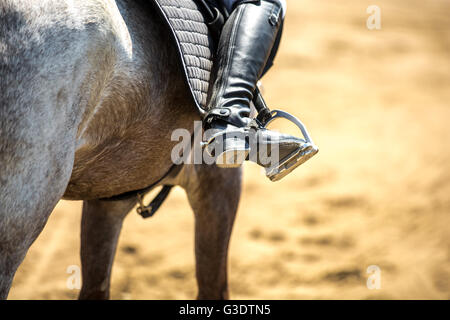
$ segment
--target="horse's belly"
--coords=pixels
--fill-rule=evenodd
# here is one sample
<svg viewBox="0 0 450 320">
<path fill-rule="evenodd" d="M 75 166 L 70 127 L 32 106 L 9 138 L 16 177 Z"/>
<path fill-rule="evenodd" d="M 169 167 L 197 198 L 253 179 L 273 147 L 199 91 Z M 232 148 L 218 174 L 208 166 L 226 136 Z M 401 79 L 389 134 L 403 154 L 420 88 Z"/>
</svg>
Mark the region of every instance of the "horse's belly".
<svg viewBox="0 0 450 320">
<path fill-rule="evenodd" d="M 102 146 L 98 146 L 94 148 L 82 148 L 77 151 L 75 155 L 75 161 L 71 178 L 63 198 L 82 200 L 109 197 L 126 192 L 143 188 L 151 184 L 159 179 L 168 171 L 172 164 L 170 155 L 172 142 L 168 139 L 163 139 L 157 140 L 152 143 L 144 143 L 136 139 L 118 140 Z"/>
</svg>

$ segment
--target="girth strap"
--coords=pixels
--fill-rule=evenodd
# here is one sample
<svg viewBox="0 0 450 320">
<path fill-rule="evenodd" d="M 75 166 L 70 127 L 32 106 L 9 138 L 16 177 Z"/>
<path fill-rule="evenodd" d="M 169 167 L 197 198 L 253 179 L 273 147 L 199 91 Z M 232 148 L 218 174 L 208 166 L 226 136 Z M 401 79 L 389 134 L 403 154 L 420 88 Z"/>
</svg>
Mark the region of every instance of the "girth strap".
<svg viewBox="0 0 450 320">
<path fill-rule="evenodd" d="M 139 206 L 137 209 L 137 213 L 143 217 L 145 219 L 153 216 L 168 196 L 173 187 L 174 186 L 168 185 L 164 185 L 160 191 L 154 199 L 152 200 L 150 204 L 146 206 L 143 202 L 143 198 L 144 194 L 140 193 L 137 194 L 139 202 Z"/>
<path fill-rule="evenodd" d="M 173 187 L 172 185 L 164 185 L 160 191 L 147 207 L 144 205 L 143 200 L 144 195 L 149 192 L 162 182 L 166 178 L 170 176 L 173 177 L 178 175 L 183 166 L 174 164 L 160 179 L 153 183 L 149 186 L 145 188 L 128 192 L 116 196 L 100 199 L 106 201 L 117 201 L 124 200 L 137 197 L 139 204 L 137 211 L 143 218 L 147 218 L 153 216 L 168 196 L 170 192 Z"/>
</svg>

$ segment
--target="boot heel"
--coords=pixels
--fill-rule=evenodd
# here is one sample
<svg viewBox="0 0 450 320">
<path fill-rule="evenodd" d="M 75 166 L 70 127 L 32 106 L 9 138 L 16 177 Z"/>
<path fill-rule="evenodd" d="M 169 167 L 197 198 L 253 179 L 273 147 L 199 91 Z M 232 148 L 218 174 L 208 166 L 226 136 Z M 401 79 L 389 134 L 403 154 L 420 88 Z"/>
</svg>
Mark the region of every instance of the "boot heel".
<svg viewBox="0 0 450 320">
<path fill-rule="evenodd" d="M 237 138 L 225 138 L 223 144 L 223 151 L 218 154 L 215 161 L 216 165 L 221 168 L 235 168 L 239 167 L 243 164 L 247 157 L 249 153 L 249 148 L 245 141 L 241 139 Z"/>
</svg>

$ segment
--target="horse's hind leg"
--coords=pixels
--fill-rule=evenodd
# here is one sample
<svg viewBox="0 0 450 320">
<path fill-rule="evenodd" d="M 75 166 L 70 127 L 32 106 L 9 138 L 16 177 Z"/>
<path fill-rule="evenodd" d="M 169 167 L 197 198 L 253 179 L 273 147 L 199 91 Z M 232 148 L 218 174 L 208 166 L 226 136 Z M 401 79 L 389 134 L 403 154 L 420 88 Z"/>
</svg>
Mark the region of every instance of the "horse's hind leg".
<svg viewBox="0 0 450 320">
<path fill-rule="evenodd" d="M 46 208 L 42 209 L 35 205 L 30 205 L 27 211 L 23 212 L 18 210 L 15 214 L 8 214 L 11 212 L 5 212 L 9 216 L 4 215 L 0 206 L 0 299 L 6 299 L 8 295 L 13 279 L 17 269 L 24 258 L 29 248 L 42 230 L 56 202 L 51 201 L 46 203 Z"/>
<path fill-rule="evenodd" d="M 63 194 L 69 180 L 71 170 L 72 154 L 69 148 L 62 150 L 57 154 L 49 152 L 45 154 L 45 161 L 24 152 L 25 156 L 21 157 L 5 147 L 0 135 L 0 273 L 0 299 L 6 299 L 13 280 L 14 275 L 18 267 L 23 260 L 29 248 L 40 233 L 44 227 L 50 214 Z M 57 143 L 45 138 L 42 143 L 28 149 L 27 152 L 34 153 L 42 153 L 41 150 L 47 149 L 47 144 L 52 144 L 57 151 Z M 2 155 L 14 160 L 2 162 Z M 19 150 L 19 146 L 14 149 Z"/>
<path fill-rule="evenodd" d="M 136 203 L 136 199 L 133 198 L 128 200 L 114 201 L 90 200 L 83 203 L 82 223 L 81 232 L 81 251 L 82 273 L 83 279 L 79 299 L 109 299 L 111 270 L 119 236 L 122 226 L 123 220 Z"/>
<path fill-rule="evenodd" d="M 214 166 L 191 166 L 187 171 L 187 182 L 185 187 L 189 201 L 195 213 L 195 238 L 196 272 L 198 287 L 198 299 L 228 299 L 227 262 L 229 241 L 240 197 L 241 187 L 241 169 L 220 169 Z"/>
</svg>

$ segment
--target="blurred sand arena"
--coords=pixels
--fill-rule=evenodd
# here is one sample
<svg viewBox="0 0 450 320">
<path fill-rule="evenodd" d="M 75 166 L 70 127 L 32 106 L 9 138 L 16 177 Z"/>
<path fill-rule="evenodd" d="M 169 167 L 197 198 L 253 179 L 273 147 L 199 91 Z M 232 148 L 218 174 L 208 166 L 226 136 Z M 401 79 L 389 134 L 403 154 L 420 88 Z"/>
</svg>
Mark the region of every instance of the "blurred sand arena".
<svg viewBox="0 0 450 320">
<path fill-rule="evenodd" d="M 289 0 L 284 39 L 274 69 L 264 78 L 265 96 L 272 108 L 280 107 L 299 116 L 307 125 L 321 150 L 315 158 L 278 183 L 270 183 L 255 164 L 245 164 L 244 189 L 231 243 L 229 273 L 231 298 L 239 299 L 450 299 L 450 114 L 450 0 L 405 0 L 389 1 L 341 0 L 337 1 Z M 145 221 L 133 211 L 126 219 L 113 269 L 112 299 L 191 299 L 196 297 L 193 240 L 193 216 L 183 191 L 177 189 L 154 218 Z M 9 299 L 75 299 L 80 291 L 67 289 L 67 267 L 79 264 L 80 203 L 61 201 L 54 211 L 44 231 L 32 247 L 17 273 Z M 368 31 L 366 7 L 374 4 L 381 8 L 381 30 Z M 366 285 L 369 265 L 377 265 L 381 270 L 381 289 L 369 290 Z"/>
</svg>

